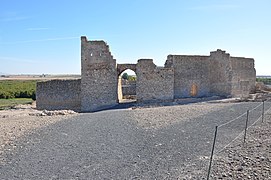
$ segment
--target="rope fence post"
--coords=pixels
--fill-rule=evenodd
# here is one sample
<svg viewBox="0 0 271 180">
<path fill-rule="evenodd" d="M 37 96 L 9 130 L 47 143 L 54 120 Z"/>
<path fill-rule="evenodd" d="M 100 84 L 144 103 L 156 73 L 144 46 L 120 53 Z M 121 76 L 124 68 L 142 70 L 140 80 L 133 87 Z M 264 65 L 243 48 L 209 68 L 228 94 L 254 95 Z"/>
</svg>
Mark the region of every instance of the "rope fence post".
<svg viewBox="0 0 271 180">
<path fill-rule="evenodd" d="M 215 133 L 213 143 L 211 154 L 209 166 L 208 171 L 207 180 L 209 180 L 211 169 L 213 156 L 214 152 L 216 139 L 217 135 L 217 131 L 218 127 L 217 125 L 215 128 Z"/>
<path fill-rule="evenodd" d="M 263 106 L 262 111 L 262 124 L 264 121 L 264 103 L 265 101 L 263 99 L 263 104 L 262 108 Z"/>
<path fill-rule="evenodd" d="M 247 115 L 245 127 L 244 138 L 243 144 L 245 144 L 246 138 L 247 128 L 249 117 L 249 110 L 247 110 Z"/>
</svg>

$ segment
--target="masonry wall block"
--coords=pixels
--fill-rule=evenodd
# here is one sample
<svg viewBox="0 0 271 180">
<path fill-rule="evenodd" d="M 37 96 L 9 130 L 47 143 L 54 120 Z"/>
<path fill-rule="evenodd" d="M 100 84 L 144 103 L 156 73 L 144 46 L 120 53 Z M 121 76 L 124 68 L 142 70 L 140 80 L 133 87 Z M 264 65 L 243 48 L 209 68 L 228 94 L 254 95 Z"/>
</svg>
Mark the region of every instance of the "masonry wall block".
<svg viewBox="0 0 271 180">
<path fill-rule="evenodd" d="M 249 93 L 253 93 L 255 91 L 256 77 L 256 71 L 254 67 L 254 59 L 250 58 L 236 57 L 231 57 L 232 71 L 232 95 L 238 97 L 244 97 L 248 96 Z"/>
<path fill-rule="evenodd" d="M 37 82 L 36 93 L 36 105 L 37 109 L 44 110 L 42 109 L 53 110 L 57 110 L 70 109 L 76 111 L 80 111 L 81 109 L 81 80 L 79 79 L 77 80 L 56 80 Z"/>
<path fill-rule="evenodd" d="M 119 78 L 122 81 L 119 81 L 119 83 L 121 91 L 120 91 L 124 97 L 129 96 L 134 96 L 135 98 L 136 94 L 136 81 L 132 81 L 120 78 L 122 77 L 120 75 Z"/>
<path fill-rule="evenodd" d="M 174 72 L 173 68 L 166 68 L 158 67 L 154 64 L 152 59 L 140 59 L 138 61 L 136 69 L 137 69 L 137 78 L 136 91 L 137 101 L 140 102 L 144 102 L 160 100 L 173 100 L 174 96 Z"/>
<path fill-rule="evenodd" d="M 118 98 L 117 90 L 118 86 L 117 72 L 116 65 L 116 61 L 111 54 L 109 50 L 109 46 L 103 41 L 87 41 L 86 37 L 82 37 L 81 40 L 81 96 L 82 94 L 81 103 L 81 111 L 93 111 L 113 106 L 117 104 Z"/>
<path fill-rule="evenodd" d="M 174 98 L 195 97 L 199 97 L 208 96 L 210 93 L 210 86 L 209 73 L 210 64 L 208 58 L 208 56 L 194 56 L 174 55 L 169 55 L 165 64 L 166 67 L 172 67 L 174 70 Z"/>
</svg>

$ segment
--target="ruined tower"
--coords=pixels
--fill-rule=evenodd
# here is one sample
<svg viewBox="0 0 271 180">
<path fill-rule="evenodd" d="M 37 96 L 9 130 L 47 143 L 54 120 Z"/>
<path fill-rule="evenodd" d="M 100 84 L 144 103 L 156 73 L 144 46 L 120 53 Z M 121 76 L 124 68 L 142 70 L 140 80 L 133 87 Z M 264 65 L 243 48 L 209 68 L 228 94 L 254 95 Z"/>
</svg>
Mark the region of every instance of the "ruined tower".
<svg viewBox="0 0 271 180">
<path fill-rule="evenodd" d="M 117 78 L 116 61 L 111 54 L 109 50 L 109 46 L 103 41 L 88 41 L 86 37 L 82 36 L 81 39 L 81 111 L 92 111 L 113 106 L 117 104 L 117 98 L 118 100 L 117 91 Z"/>
</svg>

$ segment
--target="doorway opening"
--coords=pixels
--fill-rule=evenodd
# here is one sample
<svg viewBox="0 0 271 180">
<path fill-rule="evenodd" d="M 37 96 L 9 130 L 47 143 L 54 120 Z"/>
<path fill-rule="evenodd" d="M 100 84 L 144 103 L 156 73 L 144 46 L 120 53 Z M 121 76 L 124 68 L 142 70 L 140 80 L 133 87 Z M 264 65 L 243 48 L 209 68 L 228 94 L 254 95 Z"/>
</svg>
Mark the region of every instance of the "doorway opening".
<svg viewBox="0 0 271 180">
<path fill-rule="evenodd" d="M 190 94 L 192 97 L 196 97 L 198 94 L 198 86 L 195 84 L 194 83 L 191 87 Z"/>
<path fill-rule="evenodd" d="M 118 77 L 118 99 L 119 103 L 123 103 L 134 102 L 136 101 L 136 81 L 137 79 L 136 74 L 133 70 L 129 69 L 127 69 L 121 73 L 120 74 Z"/>
</svg>

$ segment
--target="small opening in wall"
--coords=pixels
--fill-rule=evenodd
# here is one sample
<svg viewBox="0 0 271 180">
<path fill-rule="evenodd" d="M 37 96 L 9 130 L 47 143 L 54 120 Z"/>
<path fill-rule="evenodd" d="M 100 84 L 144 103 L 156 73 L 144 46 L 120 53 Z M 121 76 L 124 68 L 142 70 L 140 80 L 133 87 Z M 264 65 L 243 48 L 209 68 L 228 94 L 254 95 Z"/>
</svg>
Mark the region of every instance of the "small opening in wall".
<svg viewBox="0 0 271 180">
<path fill-rule="evenodd" d="M 194 83 L 191 87 L 190 94 L 193 98 L 194 97 L 198 95 L 198 86 L 195 84 Z"/>
<path fill-rule="evenodd" d="M 99 54 L 100 58 L 102 55 L 100 52 Z"/>
<path fill-rule="evenodd" d="M 93 56 L 93 53 L 91 53 L 90 56 Z"/>
</svg>

